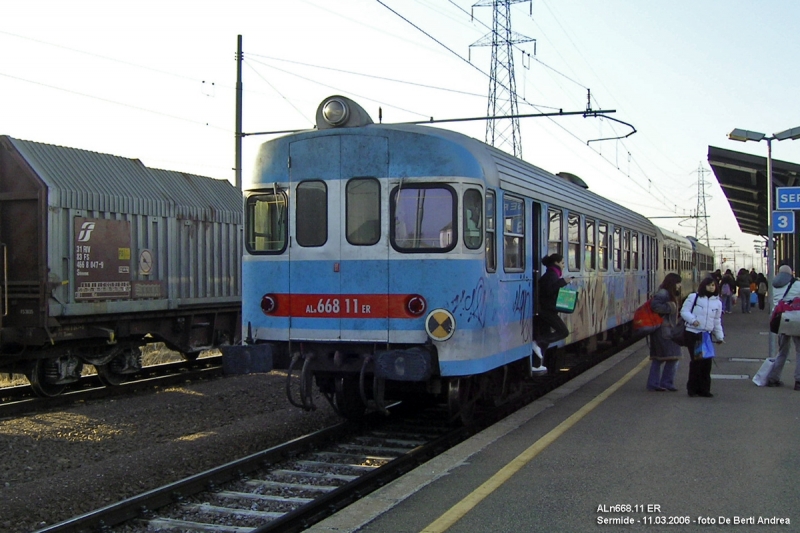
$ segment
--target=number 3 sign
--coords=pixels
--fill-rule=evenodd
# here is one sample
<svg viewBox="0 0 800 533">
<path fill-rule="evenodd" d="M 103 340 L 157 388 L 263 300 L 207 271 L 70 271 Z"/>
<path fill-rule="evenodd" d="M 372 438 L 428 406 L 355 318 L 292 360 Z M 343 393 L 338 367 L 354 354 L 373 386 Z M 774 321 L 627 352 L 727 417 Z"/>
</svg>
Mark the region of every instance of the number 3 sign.
<svg viewBox="0 0 800 533">
<path fill-rule="evenodd" d="M 795 219 L 793 211 L 773 211 L 772 216 L 773 233 L 794 233 L 795 229 Z"/>
</svg>

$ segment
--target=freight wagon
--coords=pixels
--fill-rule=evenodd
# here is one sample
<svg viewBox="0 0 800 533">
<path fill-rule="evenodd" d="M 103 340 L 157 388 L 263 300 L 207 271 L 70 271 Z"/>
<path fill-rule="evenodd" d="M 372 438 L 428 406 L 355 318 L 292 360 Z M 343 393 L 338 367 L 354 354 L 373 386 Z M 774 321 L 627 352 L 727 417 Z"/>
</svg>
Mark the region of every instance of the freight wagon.
<svg viewBox="0 0 800 533">
<path fill-rule="evenodd" d="M 66 385 L 78 379 L 84 364 L 94 365 L 105 384 L 117 384 L 141 368 L 141 346 L 157 340 L 193 359 L 203 350 L 240 340 L 242 194 L 227 181 L 146 167 L 138 160 L 0 136 L 0 258 L 2 265 L 0 304 L 0 373 L 26 373 L 38 395 L 49 396 L 60 394 Z"/>
</svg>

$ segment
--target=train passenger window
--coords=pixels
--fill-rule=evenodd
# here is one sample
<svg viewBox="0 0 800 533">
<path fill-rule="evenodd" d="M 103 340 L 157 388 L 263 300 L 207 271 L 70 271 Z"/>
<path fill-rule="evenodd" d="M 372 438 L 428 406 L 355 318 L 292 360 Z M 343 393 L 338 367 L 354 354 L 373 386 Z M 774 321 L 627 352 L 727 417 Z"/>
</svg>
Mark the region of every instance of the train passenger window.
<svg viewBox="0 0 800 533">
<path fill-rule="evenodd" d="M 497 267 L 497 261 L 495 243 L 496 243 L 495 206 L 495 195 L 493 191 L 486 191 L 486 224 L 485 228 L 486 236 L 486 268 L 487 272 L 495 272 Z"/>
<path fill-rule="evenodd" d="M 608 258 L 609 260 L 608 251 L 608 227 L 606 223 L 598 223 L 598 261 L 600 270 L 604 271 L 608 271 Z"/>
<path fill-rule="evenodd" d="M 287 197 L 282 191 L 277 193 L 255 194 L 248 197 L 246 203 L 245 216 L 246 246 L 249 253 L 280 253 L 285 250 L 287 241 Z"/>
<path fill-rule="evenodd" d="M 562 214 L 560 210 L 550 209 L 548 211 L 548 256 L 555 253 L 562 254 Z"/>
<path fill-rule="evenodd" d="M 463 223 L 464 243 L 467 248 L 472 249 L 479 249 L 483 241 L 483 221 L 481 192 L 476 189 L 469 189 L 464 192 L 463 211 Z"/>
<path fill-rule="evenodd" d="M 635 270 L 639 270 L 639 234 L 635 232 L 631 232 L 631 253 L 633 262 L 632 267 Z"/>
<path fill-rule="evenodd" d="M 524 239 L 525 229 L 524 200 L 506 196 L 503 201 L 504 217 L 504 269 L 507 271 L 524 271 L 524 258 L 525 244 Z"/>
<path fill-rule="evenodd" d="M 631 270 L 630 247 L 630 231 L 623 229 L 622 232 L 622 252 L 621 257 L 622 263 L 621 270 L 627 271 Z"/>
<path fill-rule="evenodd" d="M 581 267 L 580 262 L 581 256 L 580 251 L 581 247 L 580 240 L 580 217 L 576 214 L 568 214 L 568 260 L 567 265 L 569 270 L 578 271 Z"/>
<path fill-rule="evenodd" d="M 381 233 L 380 206 L 380 185 L 377 179 L 370 178 L 355 178 L 348 182 L 346 188 L 346 231 L 347 241 L 353 245 L 375 245 L 380 239 Z"/>
<path fill-rule="evenodd" d="M 620 271 L 622 267 L 621 228 L 615 227 L 613 234 L 613 258 L 614 270 Z"/>
<path fill-rule="evenodd" d="M 457 240 L 455 216 L 456 210 L 456 194 L 451 187 L 443 185 L 405 185 L 392 191 L 391 204 L 391 239 L 393 247 L 399 251 L 411 253 L 432 252 L 445 252 L 453 249 Z"/>
<path fill-rule="evenodd" d="M 323 181 L 306 181 L 298 184 L 296 190 L 296 211 L 295 215 L 296 231 L 296 241 L 300 246 L 309 247 L 323 246 L 327 240 L 327 232 L 328 226 L 327 215 L 328 211 L 327 204 L 327 187 Z"/>
<path fill-rule="evenodd" d="M 586 270 L 596 270 L 596 253 L 595 255 L 596 245 L 595 221 L 587 218 L 585 221 L 585 236 L 584 259 L 584 266 Z"/>
</svg>

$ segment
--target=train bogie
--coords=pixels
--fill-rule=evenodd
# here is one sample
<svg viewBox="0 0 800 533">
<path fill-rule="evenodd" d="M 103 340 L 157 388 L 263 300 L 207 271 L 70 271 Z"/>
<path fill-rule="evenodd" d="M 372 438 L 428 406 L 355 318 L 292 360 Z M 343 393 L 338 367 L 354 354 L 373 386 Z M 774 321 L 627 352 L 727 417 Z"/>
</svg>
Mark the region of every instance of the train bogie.
<svg viewBox="0 0 800 533">
<path fill-rule="evenodd" d="M 239 338 L 240 322 L 241 194 L 227 182 L 145 167 L 140 161 L 92 152 L 0 137 L 0 235 L 3 245 L 3 302 L 1 368 L 26 371 L 39 394 L 53 395 L 78 378 L 82 364 L 93 364 L 104 382 L 113 385 L 141 368 L 140 345 L 159 340 L 191 357 L 221 342 L 235 343 Z"/>
</svg>

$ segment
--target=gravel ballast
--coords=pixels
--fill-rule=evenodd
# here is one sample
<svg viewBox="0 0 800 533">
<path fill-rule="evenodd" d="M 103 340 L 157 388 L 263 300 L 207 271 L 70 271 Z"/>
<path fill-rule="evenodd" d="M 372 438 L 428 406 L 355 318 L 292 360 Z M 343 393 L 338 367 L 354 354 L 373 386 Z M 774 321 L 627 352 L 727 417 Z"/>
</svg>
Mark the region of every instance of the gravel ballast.
<svg viewBox="0 0 800 533">
<path fill-rule="evenodd" d="M 209 469 L 336 423 L 341 420 L 322 397 L 316 397 L 317 410 L 309 413 L 291 406 L 285 396 L 285 374 L 274 372 L 267 374 L 233 376 L 141 393 L 132 396 L 81 403 L 65 408 L 0 420 L 0 449 L 3 459 L 0 469 L 0 533 L 27 533 Z"/>
</svg>

